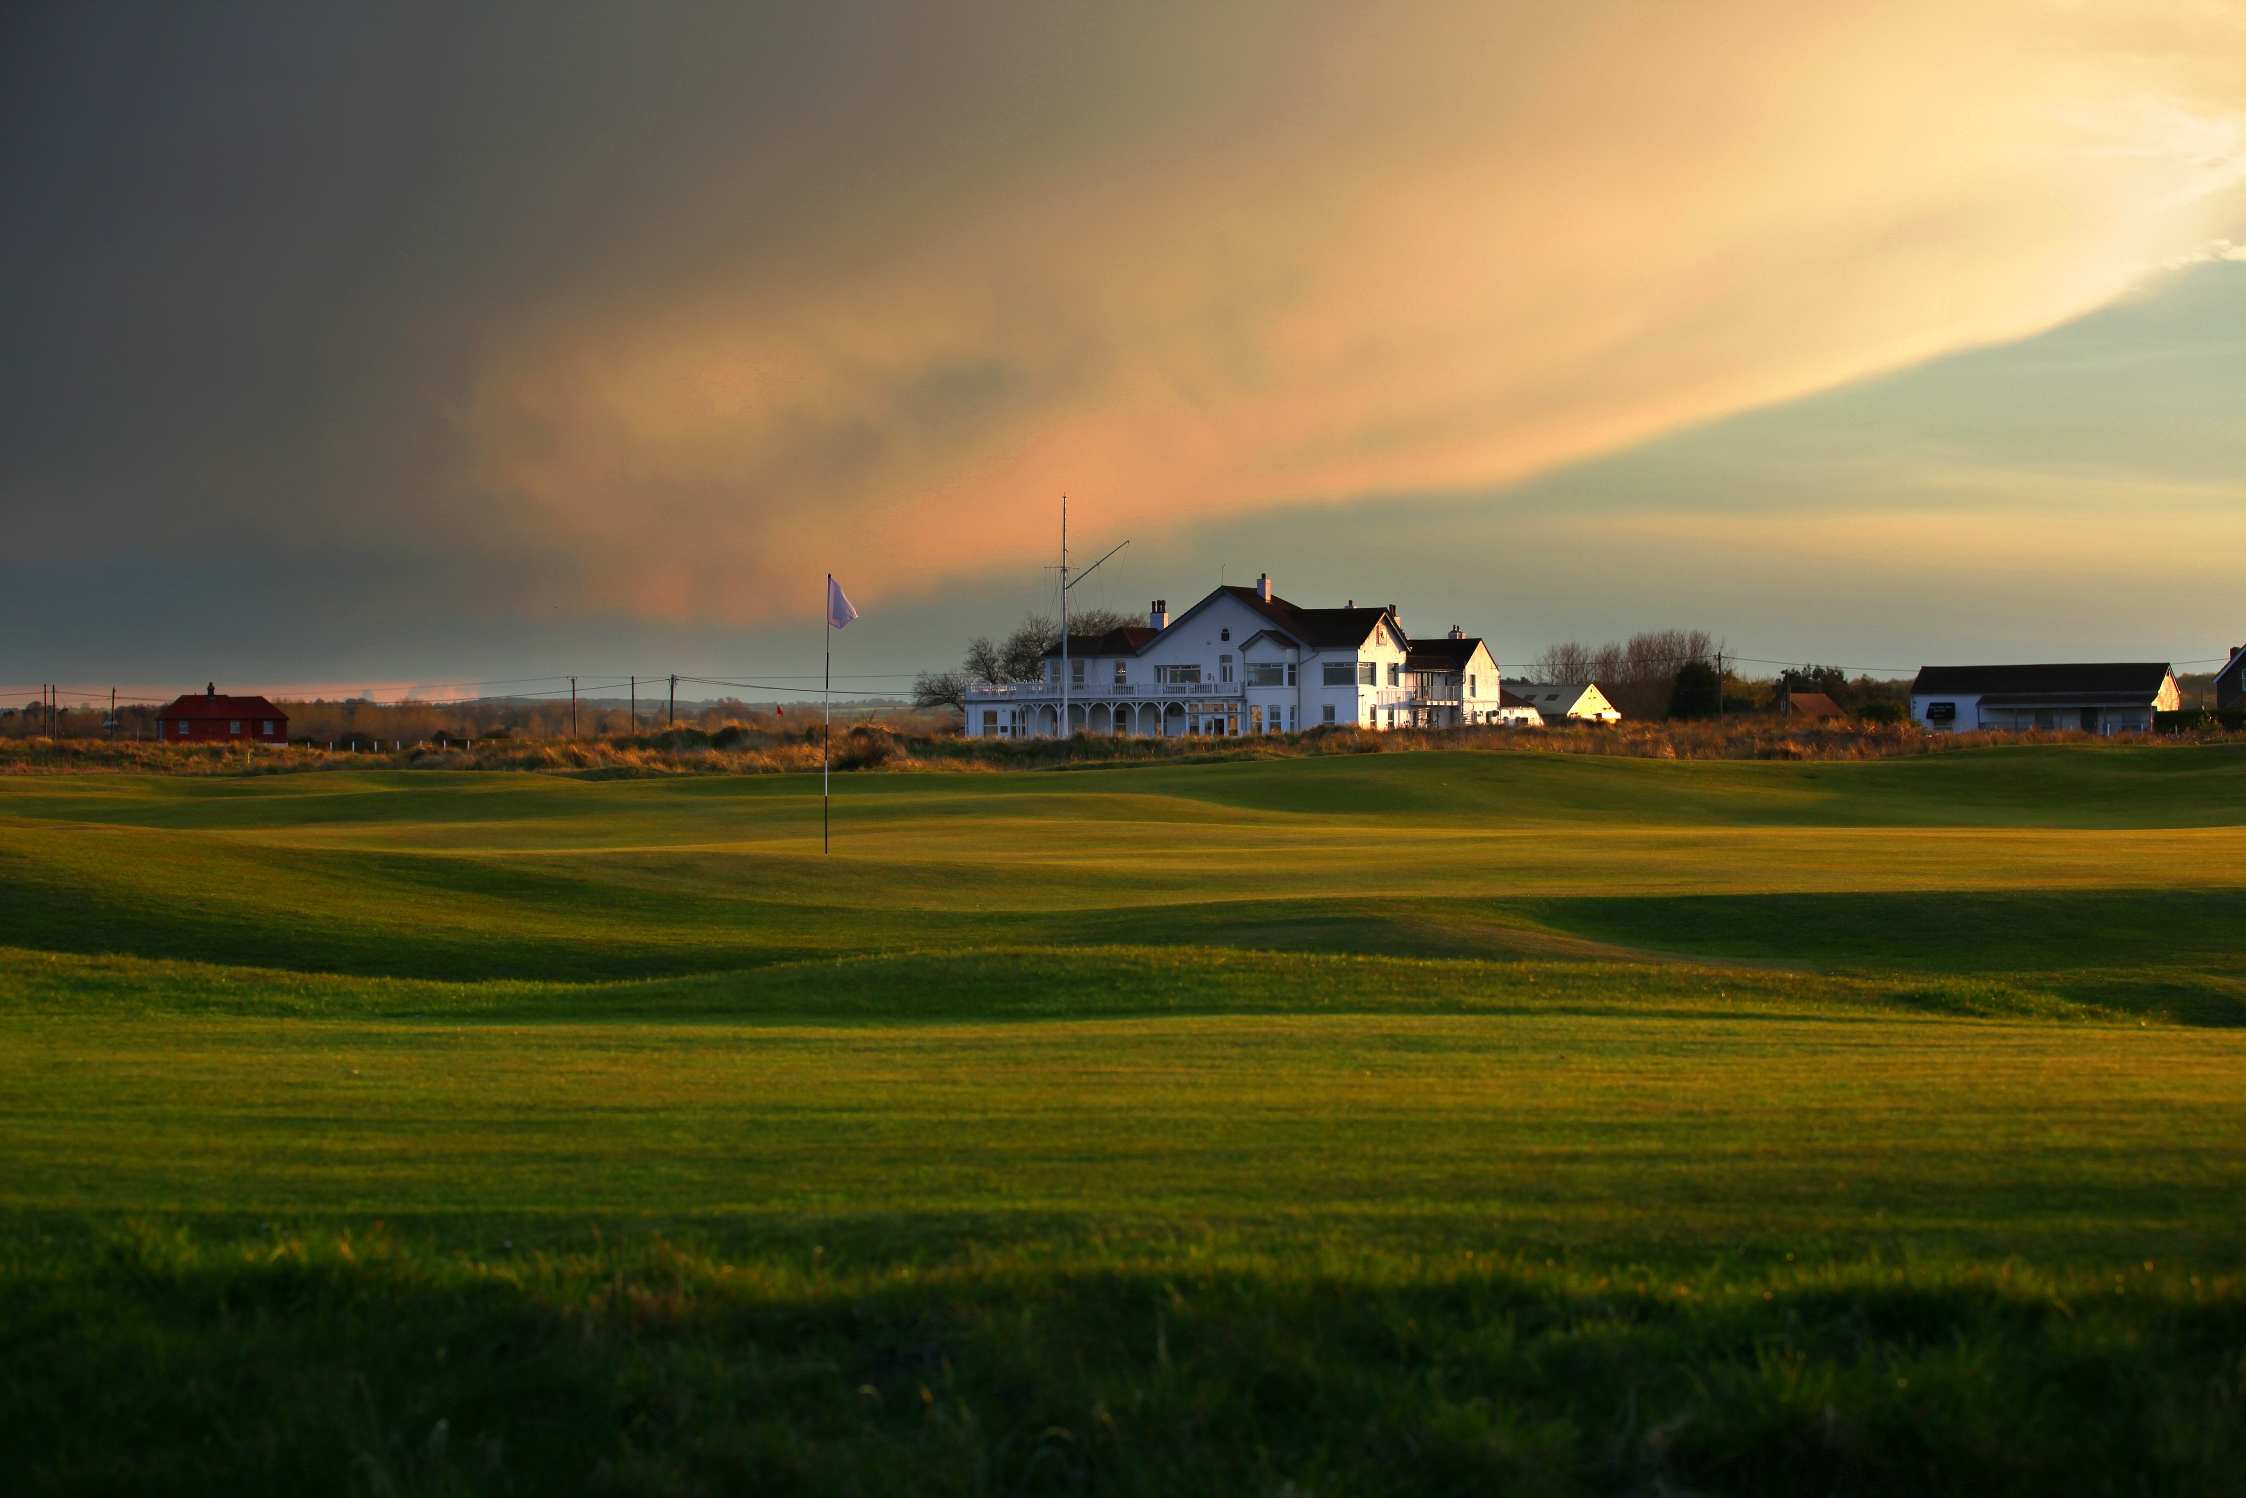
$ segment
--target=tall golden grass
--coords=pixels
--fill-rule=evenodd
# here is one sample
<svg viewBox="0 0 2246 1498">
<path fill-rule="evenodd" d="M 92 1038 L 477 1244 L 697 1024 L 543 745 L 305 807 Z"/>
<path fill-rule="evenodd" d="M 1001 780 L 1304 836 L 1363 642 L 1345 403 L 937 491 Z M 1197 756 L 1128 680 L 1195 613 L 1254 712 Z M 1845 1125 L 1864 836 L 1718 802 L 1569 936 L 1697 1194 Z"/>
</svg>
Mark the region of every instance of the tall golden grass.
<svg viewBox="0 0 2246 1498">
<path fill-rule="evenodd" d="M 1797 726 L 1761 715 L 1718 722 L 1632 723 L 1537 729 L 1318 729 L 1304 734 L 1230 738 L 1201 737 L 974 740 L 951 735 L 899 733 L 866 725 L 833 733 L 831 763 L 840 772 L 901 771 L 994 772 L 1448 750 L 1698 760 L 1867 760 L 1959 751 L 2001 744 L 2196 743 L 2242 737 L 2216 730 L 2108 740 L 2077 732 L 1931 734 L 1910 725 L 1826 724 Z M 521 771 L 598 776 L 797 773 L 818 770 L 828 752 L 818 731 L 733 723 L 712 731 L 685 728 L 650 734 L 538 740 L 491 739 L 466 745 L 410 744 L 385 752 L 332 750 L 316 746 L 195 745 L 75 738 L 0 740 L 0 773 L 120 772 L 242 775 L 361 769 Z"/>
</svg>

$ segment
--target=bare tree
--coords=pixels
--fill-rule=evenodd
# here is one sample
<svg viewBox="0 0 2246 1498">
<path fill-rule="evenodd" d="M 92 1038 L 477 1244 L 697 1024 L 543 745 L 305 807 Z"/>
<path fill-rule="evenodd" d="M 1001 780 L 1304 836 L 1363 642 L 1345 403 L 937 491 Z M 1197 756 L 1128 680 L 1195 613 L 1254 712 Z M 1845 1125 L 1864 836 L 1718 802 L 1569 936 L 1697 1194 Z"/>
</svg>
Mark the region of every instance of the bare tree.
<svg viewBox="0 0 2246 1498">
<path fill-rule="evenodd" d="M 916 708 L 929 709 L 947 707 L 965 713 L 965 693 L 972 682 L 967 673 L 956 671 L 925 673 L 917 675 L 913 690 L 913 703 Z"/>
<path fill-rule="evenodd" d="M 1587 682 L 1595 679 L 1594 652 L 1576 641 L 1549 645 L 1529 666 L 1532 680 L 1558 684 L 1569 684 Z"/>
<path fill-rule="evenodd" d="M 1070 621 L 1072 638 L 1098 637 L 1117 629 L 1145 625 L 1144 615 L 1099 608 L 1088 608 L 1072 614 Z"/>
<path fill-rule="evenodd" d="M 1043 680 L 1047 653 L 1060 643 L 1058 622 L 1050 615 L 1030 613 L 1000 642 L 981 636 L 969 643 L 961 670 L 921 674 L 915 683 L 914 700 L 917 707 L 950 707 L 965 712 L 965 694 L 970 687 Z M 1137 623 L 1139 616 L 1102 609 L 1090 609 L 1071 615 L 1070 636 L 1079 641 Z"/>
<path fill-rule="evenodd" d="M 1596 682 L 1611 702 L 1629 719 L 1658 719 L 1667 715 L 1678 670 L 1689 662 L 1710 660 L 1718 644 L 1706 630 L 1670 629 L 1637 633 L 1624 642 L 1611 642 L 1594 650 L 1574 641 L 1548 646 L 1530 668 L 1543 680 L 1559 683 Z"/>
</svg>

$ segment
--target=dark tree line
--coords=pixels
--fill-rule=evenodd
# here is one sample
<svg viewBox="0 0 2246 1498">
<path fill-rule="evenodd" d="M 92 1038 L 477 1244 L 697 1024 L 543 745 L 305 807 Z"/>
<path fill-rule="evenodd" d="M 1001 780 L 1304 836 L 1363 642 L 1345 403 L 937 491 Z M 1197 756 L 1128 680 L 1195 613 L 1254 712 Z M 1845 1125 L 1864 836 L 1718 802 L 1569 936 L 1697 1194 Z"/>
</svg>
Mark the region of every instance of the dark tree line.
<svg viewBox="0 0 2246 1498">
<path fill-rule="evenodd" d="M 1595 682 L 1627 719 L 1706 719 L 1724 711 L 1764 711 L 1777 694 L 1812 692 L 1825 694 L 1844 710 L 1874 722 L 1907 719 L 1907 701 L 1897 692 L 1898 684 L 1860 676 L 1852 680 L 1842 668 L 1812 664 L 1782 669 L 1774 683 L 1744 681 L 1716 663 L 1721 645 L 1707 631 L 1674 629 L 1642 633 L 1595 649 L 1573 642 L 1549 646 L 1529 668 L 1538 680 L 1557 683 Z"/>
</svg>

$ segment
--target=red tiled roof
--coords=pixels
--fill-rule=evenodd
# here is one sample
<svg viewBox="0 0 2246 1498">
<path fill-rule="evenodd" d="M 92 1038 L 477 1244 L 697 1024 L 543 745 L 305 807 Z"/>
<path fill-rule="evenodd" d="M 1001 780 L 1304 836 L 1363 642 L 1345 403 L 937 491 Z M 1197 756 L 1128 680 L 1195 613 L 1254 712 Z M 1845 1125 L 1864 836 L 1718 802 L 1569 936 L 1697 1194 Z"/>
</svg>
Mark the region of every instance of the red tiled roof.
<svg viewBox="0 0 2246 1498">
<path fill-rule="evenodd" d="M 163 708 L 158 716 L 165 719 L 261 719 L 285 720 L 287 716 L 263 696 L 244 696 L 191 694 L 182 696 Z"/>
<path fill-rule="evenodd" d="M 1796 691 L 1788 694 L 1781 704 L 1781 711 L 1792 714 L 1815 717 L 1847 717 L 1846 713 L 1828 694 Z"/>
</svg>

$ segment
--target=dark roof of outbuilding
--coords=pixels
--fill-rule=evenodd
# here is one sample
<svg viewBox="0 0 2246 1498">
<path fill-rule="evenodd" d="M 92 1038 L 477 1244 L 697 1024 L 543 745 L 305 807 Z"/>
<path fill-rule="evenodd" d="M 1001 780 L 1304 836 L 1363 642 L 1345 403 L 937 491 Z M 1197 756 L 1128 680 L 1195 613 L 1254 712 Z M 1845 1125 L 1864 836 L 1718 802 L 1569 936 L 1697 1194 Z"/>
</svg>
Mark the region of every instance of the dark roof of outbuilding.
<svg viewBox="0 0 2246 1498">
<path fill-rule="evenodd" d="M 2172 671 L 2167 663 L 2136 662 L 1923 667 L 1912 685 L 1913 694 L 2003 694 L 2021 699 L 2065 697 L 2078 700 L 2087 697 L 2147 703 L 2159 693 Z"/>
<path fill-rule="evenodd" d="M 1409 639 L 1405 670 L 1462 670 L 1482 643 L 1479 637 L 1452 638 L 1447 636 L 1427 639 Z"/>
<path fill-rule="evenodd" d="M 188 694 L 180 697 L 160 711 L 159 717 L 177 719 L 249 718 L 280 719 L 287 717 L 264 696 L 240 696 L 201 694 Z"/>
</svg>

